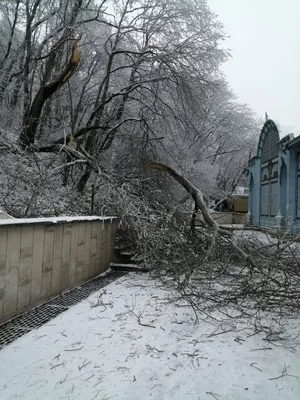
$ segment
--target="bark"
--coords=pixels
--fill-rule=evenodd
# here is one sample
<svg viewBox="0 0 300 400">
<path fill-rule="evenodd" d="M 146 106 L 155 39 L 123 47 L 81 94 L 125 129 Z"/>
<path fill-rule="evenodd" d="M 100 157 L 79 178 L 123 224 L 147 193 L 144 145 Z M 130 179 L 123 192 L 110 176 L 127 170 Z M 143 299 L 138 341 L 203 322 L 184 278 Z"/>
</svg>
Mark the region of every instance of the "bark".
<svg viewBox="0 0 300 400">
<path fill-rule="evenodd" d="M 76 70 L 80 59 L 80 53 L 78 49 L 78 42 L 81 37 L 79 37 L 74 43 L 71 57 L 67 65 L 61 74 L 56 77 L 50 82 L 44 84 L 38 91 L 31 105 L 28 113 L 24 116 L 23 127 L 20 137 L 20 142 L 21 146 L 25 148 L 33 144 L 34 144 L 35 139 L 39 122 L 43 107 L 47 99 L 51 96 L 57 91 L 72 77 Z"/>
</svg>

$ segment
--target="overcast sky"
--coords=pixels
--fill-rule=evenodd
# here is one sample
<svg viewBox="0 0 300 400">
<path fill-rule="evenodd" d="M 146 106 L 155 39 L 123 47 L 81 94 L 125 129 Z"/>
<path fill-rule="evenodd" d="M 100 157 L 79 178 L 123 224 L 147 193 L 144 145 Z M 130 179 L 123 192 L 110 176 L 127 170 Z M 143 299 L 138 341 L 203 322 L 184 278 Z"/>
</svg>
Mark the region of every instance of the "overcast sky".
<svg viewBox="0 0 300 400">
<path fill-rule="evenodd" d="M 279 123 L 282 131 L 281 135 L 293 132 L 300 135 L 300 0 L 207 0 L 209 6 L 217 14 L 225 27 L 225 32 L 230 36 L 225 43 L 226 47 L 232 50 L 232 57 L 224 66 L 224 71 L 232 88 L 242 102 L 248 103 L 259 116 L 264 118 L 264 112 L 268 112 L 269 117 Z"/>
</svg>

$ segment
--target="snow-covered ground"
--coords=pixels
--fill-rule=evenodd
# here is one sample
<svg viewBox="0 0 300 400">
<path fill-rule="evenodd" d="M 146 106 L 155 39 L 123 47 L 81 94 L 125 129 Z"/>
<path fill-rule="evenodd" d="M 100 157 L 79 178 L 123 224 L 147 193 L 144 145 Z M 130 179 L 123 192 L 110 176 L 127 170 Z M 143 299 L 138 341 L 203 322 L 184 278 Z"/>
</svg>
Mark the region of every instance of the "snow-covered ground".
<svg viewBox="0 0 300 400">
<path fill-rule="evenodd" d="M 121 278 L 40 328 L 24 336 L 0 351 L 0 400 L 15 399 L 35 400 L 60 399 L 106 400 L 110 399 L 143 400 L 147 399 L 256 400 L 300 400 L 300 363 L 299 350 L 290 350 L 265 342 L 258 335 L 247 337 L 246 331 L 223 333 L 212 324 L 200 320 L 200 324 L 194 325 L 194 314 L 190 308 L 181 307 L 169 301 L 171 293 L 145 275 L 131 274 Z"/>
</svg>

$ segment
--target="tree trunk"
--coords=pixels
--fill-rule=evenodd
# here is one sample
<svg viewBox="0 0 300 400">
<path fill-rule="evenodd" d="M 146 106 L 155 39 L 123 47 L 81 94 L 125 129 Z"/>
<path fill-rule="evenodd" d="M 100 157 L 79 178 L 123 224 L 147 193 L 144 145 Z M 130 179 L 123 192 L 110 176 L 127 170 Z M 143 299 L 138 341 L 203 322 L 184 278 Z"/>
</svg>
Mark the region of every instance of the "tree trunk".
<svg viewBox="0 0 300 400">
<path fill-rule="evenodd" d="M 77 45 L 81 37 L 79 37 L 74 43 L 71 57 L 64 71 L 51 82 L 44 84 L 38 91 L 30 107 L 28 113 L 24 114 L 23 127 L 20 137 L 20 143 L 23 148 L 29 147 L 30 145 L 34 144 L 35 139 L 39 122 L 43 107 L 47 99 L 51 96 L 65 84 L 72 76 L 75 72 L 79 62 L 80 58 L 80 54 Z"/>
</svg>

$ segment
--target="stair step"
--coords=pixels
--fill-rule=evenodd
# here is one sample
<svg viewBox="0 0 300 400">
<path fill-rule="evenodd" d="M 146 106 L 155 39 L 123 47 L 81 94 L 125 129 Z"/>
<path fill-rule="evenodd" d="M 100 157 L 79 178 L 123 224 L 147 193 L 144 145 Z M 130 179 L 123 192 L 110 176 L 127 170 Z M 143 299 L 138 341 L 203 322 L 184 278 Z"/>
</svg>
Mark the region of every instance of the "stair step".
<svg viewBox="0 0 300 400">
<path fill-rule="evenodd" d="M 128 251 L 122 251 L 121 250 L 120 255 L 125 256 L 129 256 L 127 257 L 131 256 L 132 257 L 136 254 L 134 252 Z"/>
<path fill-rule="evenodd" d="M 133 251 L 131 250 L 130 250 L 129 246 L 120 245 L 116 244 L 114 248 L 115 248 L 115 250 L 120 252 L 122 251 L 126 251 L 124 252 L 129 251 Z"/>
<path fill-rule="evenodd" d="M 149 272 L 149 269 L 142 267 L 137 266 L 139 265 L 133 264 L 115 263 L 111 263 L 110 265 L 111 269 L 115 270 L 124 271 L 132 271 L 145 272 Z"/>
</svg>

